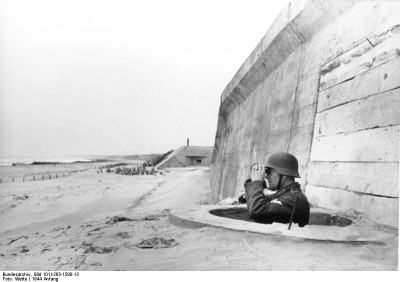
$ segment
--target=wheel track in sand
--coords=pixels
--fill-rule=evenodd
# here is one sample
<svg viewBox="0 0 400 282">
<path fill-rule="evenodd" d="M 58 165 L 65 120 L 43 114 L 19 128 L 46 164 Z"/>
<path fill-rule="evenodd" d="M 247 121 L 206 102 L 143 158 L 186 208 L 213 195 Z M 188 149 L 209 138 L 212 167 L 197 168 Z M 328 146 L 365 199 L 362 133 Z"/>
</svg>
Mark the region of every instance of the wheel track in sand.
<svg viewBox="0 0 400 282">
<path fill-rule="evenodd" d="M 143 200 L 144 201 L 150 196 L 163 185 L 165 184 L 167 180 L 163 180 L 162 182 L 157 183 L 157 185 L 148 192 L 144 194 L 138 198 L 134 201 L 132 203 L 128 208 L 130 210 L 131 210 L 137 207 L 142 204 Z"/>
</svg>

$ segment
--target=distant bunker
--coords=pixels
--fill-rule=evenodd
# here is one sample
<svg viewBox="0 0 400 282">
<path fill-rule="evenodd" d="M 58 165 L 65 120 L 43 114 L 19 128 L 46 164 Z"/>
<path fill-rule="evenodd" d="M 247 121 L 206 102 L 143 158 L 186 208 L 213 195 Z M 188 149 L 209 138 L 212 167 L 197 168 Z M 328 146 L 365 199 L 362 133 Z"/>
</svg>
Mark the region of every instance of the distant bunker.
<svg viewBox="0 0 400 282">
<path fill-rule="evenodd" d="M 237 197 L 243 189 L 243 185 L 249 177 L 249 169 L 253 163 L 265 163 L 269 155 L 276 152 L 285 152 L 295 155 L 299 162 L 300 178 L 295 178 L 312 206 L 335 211 L 353 211 L 374 223 L 385 225 L 398 229 L 399 221 L 399 179 L 400 93 L 400 1 L 368 1 L 298 0 L 291 3 L 283 10 L 222 92 L 214 145 L 210 166 L 210 179 L 213 204 L 229 197 Z"/>
<path fill-rule="evenodd" d="M 196 146 L 182 146 L 173 152 L 165 159 L 160 163 L 156 165 L 156 168 L 160 170 L 170 168 L 177 168 L 195 166 L 202 166 L 209 167 L 212 153 L 213 147 Z"/>
<path fill-rule="evenodd" d="M 394 235 L 381 230 L 374 229 L 372 226 L 368 226 L 354 214 L 348 213 L 347 214 L 333 211 L 316 208 L 312 208 L 311 212 L 309 225 L 301 228 L 296 224 L 292 225 L 290 231 L 287 224 L 276 223 L 268 224 L 257 223 L 249 219 L 245 205 L 234 206 L 230 205 L 206 205 L 202 206 L 171 210 L 169 216 L 170 222 L 178 226 L 189 228 L 213 227 L 242 232 L 248 232 L 268 236 L 274 236 L 317 241 L 337 242 L 348 243 L 381 243 L 385 240 L 393 237 Z"/>
</svg>

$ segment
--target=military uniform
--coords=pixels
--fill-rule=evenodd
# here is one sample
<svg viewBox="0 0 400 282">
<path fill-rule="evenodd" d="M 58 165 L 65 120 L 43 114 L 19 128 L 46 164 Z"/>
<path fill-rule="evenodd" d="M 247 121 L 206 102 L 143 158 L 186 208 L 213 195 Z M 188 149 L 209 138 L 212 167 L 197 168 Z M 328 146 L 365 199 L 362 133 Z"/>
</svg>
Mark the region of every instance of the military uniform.
<svg viewBox="0 0 400 282">
<path fill-rule="evenodd" d="M 260 223 L 271 224 L 274 222 L 285 223 L 289 223 L 294 204 L 296 201 L 295 210 L 293 218 L 293 222 L 298 224 L 301 228 L 308 224 L 310 215 L 310 207 L 306 196 L 301 192 L 300 185 L 296 182 L 280 189 L 275 194 L 269 195 L 264 195 L 263 191 L 265 187 L 265 182 L 258 180 L 253 182 L 249 179 L 245 184 L 245 191 L 247 206 L 250 216 L 250 218 Z"/>
</svg>

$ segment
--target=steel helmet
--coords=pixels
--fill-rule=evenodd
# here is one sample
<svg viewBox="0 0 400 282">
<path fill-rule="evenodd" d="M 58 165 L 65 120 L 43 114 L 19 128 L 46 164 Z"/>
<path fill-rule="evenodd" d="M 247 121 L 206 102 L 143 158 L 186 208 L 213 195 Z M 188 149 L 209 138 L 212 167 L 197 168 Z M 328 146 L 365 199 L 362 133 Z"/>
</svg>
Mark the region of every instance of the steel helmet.
<svg viewBox="0 0 400 282">
<path fill-rule="evenodd" d="M 295 177 L 300 178 L 300 176 L 298 170 L 298 162 L 295 156 L 292 155 L 287 153 L 282 152 L 278 152 L 273 154 L 269 156 L 266 165 L 265 163 L 265 167 L 271 168 L 275 169 L 278 173 L 282 175 L 286 175 Z"/>
</svg>

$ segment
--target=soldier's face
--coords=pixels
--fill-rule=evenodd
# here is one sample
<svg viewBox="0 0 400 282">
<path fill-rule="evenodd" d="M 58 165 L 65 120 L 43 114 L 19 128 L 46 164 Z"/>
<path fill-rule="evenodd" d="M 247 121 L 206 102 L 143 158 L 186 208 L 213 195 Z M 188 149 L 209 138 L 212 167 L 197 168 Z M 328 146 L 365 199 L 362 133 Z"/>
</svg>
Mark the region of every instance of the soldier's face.
<svg viewBox="0 0 400 282">
<path fill-rule="evenodd" d="M 266 174 L 266 178 L 268 182 L 269 190 L 273 190 L 274 191 L 278 189 L 278 187 L 280 175 L 277 171 L 272 168 L 268 169 L 267 168 Z"/>
</svg>

